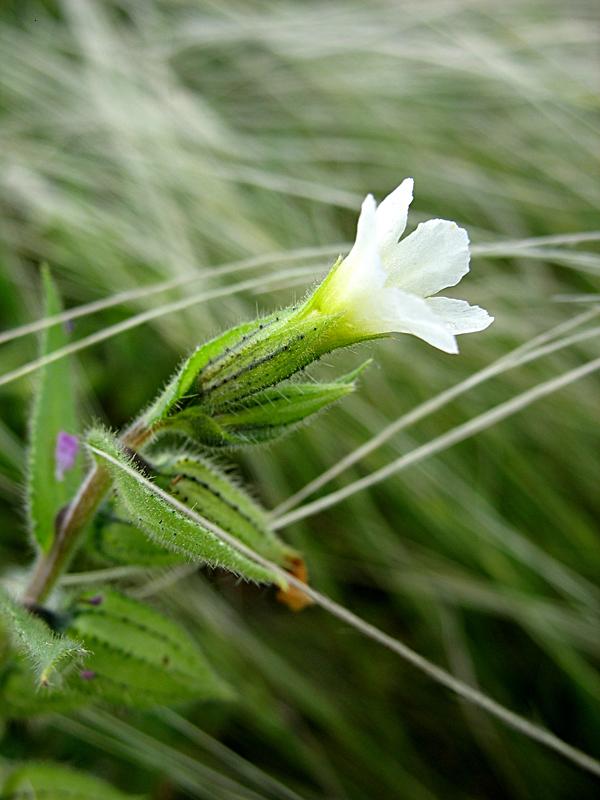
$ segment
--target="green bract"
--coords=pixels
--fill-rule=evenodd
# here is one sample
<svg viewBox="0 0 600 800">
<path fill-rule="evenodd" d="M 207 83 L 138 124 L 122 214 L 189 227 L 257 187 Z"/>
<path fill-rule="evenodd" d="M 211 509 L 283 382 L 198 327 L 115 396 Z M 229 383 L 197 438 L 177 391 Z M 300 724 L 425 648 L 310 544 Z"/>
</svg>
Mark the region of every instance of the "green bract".
<svg viewBox="0 0 600 800">
<path fill-rule="evenodd" d="M 228 476 L 206 460 L 194 455 L 166 455 L 157 465 L 160 471 L 159 483 L 181 501 L 264 557 L 280 565 L 285 565 L 298 555 L 289 547 L 269 528 L 266 513 L 240 486 L 235 484 Z"/>
<path fill-rule="evenodd" d="M 160 425 L 159 432 L 177 432 L 208 447 L 236 447 L 270 441 L 284 435 L 308 418 L 323 410 L 354 391 L 356 386 L 355 379 L 371 361 L 367 361 L 359 368 L 331 383 L 285 382 L 250 395 L 242 401 L 209 414 L 201 405 L 193 405 L 165 419 Z"/>
<path fill-rule="evenodd" d="M 92 543 L 93 551 L 105 561 L 117 564 L 153 567 L 166 567 L 189 562 L 187 558 L 158 545 L 128 519 L 126 510 L 119 505 L 116 505 L 105 514 L 98 515 L 94 528 Z"/>
</svg>

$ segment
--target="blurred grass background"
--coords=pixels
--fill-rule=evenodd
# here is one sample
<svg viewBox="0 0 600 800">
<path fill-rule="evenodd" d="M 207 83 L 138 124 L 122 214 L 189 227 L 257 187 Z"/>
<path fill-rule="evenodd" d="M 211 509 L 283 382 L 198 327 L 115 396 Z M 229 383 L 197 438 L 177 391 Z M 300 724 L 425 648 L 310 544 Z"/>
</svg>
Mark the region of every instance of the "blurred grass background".
<svg viewBox="0 0 600 800">
<path fill-rule="evenodd" d="M 410 174 L 417 184 L 410 225 L 435 215 L 467 226 L 475 245 L 598 230 L 599 16 L 595 2 L 546 0 L 426 0 L 359 2 L 152 0 L 13 1 L 0 8 L 0 309 L 4 329 L 39 317 L 39 262 L 49 261 L 69 307 L 129 289 L 198 273 L 194 282 L 75 321 L 74 338 L 83 337 L 166 302 L 264 274 L 265 289 L 232 294 L 161 317 L 81 351 L 76 358 L 83 425 L 96 417 L 120 427 L 152 396 L 187 350 L 226 326 L 302 295 L 311 278 L 290 280 L 285 252 L 352 241 L 358 205 L 368 190 L 380 198 Z M 287 539 L 305 552 L 315 586 L 502 702 L 598 756 L 598 521 L 600 517 L 598 379 L 593 375 L 478 435 L 286 530 Z M 223 707 L 200 706 L 148 714 L 95 712 L 10 725 L 0 746 L 4 757 L 51 757 L 82 766 L 130 791 L 151 791 L 153 798 L 513 798 L 592 798 L 596 786 L 585 774 L 463 704 L 388 653 L 315 608 L 292 616 L 268 592 L 244 587 L 221 575 L 193 574 L 163 586 L 152 578 L 131 580 L 132 591 L 149 596 L 192 629 L 239 695 L 239 702 Z M 320 369 L 333 374 L 369 353 L 377 358 L 357 395 L 284 442 L 244 457 L 239 466 L 267 505 L 274 506 L 404 413 L 548 328 L 574 316 L 583 306 L 555 297 L 598 293 L 600 253 L 593 241 L 574 246 L 500 247 L 499 255 L 478 255 L 459 295 L 488 308 L 497 320 L 487 333 L 461 339 L 461 356 L 449 357 L 408 336 L 330 359 Z M 400 435 L 334 480 L 329 490 L 362 476 L 504 400 L 599 355 L 592 338 L 483 384 Z M 1 559 L 4 566 L 27 564 L 30 553 L 19 507 L 31 378 L 1 388 Z M 36 358 L 35 336 L 2 345 L 3 373 Z M 283 253 L 246 273 L 200 276 L 203 269 L 269 253 Z M 332 257 L 297 261 L 324 273 Z"/>
</svg>

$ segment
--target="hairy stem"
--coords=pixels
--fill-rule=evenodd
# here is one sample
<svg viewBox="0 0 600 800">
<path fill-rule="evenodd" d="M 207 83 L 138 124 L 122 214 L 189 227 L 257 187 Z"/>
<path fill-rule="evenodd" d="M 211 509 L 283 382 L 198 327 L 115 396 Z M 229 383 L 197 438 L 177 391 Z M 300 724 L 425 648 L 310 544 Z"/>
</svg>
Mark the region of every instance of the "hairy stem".
<svg viewBox="0 0 600 800">
<path fill-rule="evenodd" d="M 108 471 L 104 466 L 95 465 L 91 468 L 72 501 L 57 518 L 55 536 L 50 551 L 40 555 L 23 598 L 23 603 L 28 606 L 38 605 L 46 599 L 69 564 L 81 542 L 84 531 L 112 484 L 112 480 Z M 136 421 L 121 437 L 123 444 L 133 449 L 140 447 L 151 436 L 151 431 L 140 423 Z"/>
</svg>

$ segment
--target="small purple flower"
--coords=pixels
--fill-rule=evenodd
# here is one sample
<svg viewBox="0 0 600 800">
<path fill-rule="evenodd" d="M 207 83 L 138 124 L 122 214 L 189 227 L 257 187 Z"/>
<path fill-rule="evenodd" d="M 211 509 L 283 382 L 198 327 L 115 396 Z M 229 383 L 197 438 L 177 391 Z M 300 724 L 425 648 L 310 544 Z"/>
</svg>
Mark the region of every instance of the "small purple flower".
<svg viewBox="0 0 600 800">
<path fill-rule="evenodd" d="M 80 677 L 81 679 L 86 681 L 90 681 L 96 678 L 96 672 L 92 670 L 82 670 L 80 673 Z"/>
<path fill-rule="evenodd" d="M 55 477 L 57 481 L 63 481 L 66 471 L 70 470 L 74 465 L 76 456 L 79 448 L 79 438 L 63 431 L 60 431 L 57 436 L 55 451 Z"/>
<path fill-rule="evenodd" d="M 88 598 L 85 602 L 92 606 L 98 606 L 102 604 L 104 599 L 102 595 L 95 595 L 90 598 Z"/>
</svg>

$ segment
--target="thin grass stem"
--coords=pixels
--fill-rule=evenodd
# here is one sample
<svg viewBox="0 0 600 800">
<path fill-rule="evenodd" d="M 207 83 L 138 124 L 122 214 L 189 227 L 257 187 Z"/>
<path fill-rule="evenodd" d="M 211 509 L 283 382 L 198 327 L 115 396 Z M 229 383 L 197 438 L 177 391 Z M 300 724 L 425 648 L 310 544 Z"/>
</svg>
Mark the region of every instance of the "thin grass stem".
<svg viewBox="0 0 600 800">
<path fill-rule="evenodd" d="M 524 365 L 558 350 L 600 334 L 600 328 L 593 328 L 543 347 L 536 347 L 590 320 L 600 313 L 600 307 L 596 307 L 558 325 L 533 338 L 467 378 L 419 405 L 393 422 L 376 435 L 285 500 L 272 510 L 271 517 L 280 517 L 342 473 L 380 447 L 396 434 L 442 408 L 458 397 L 488 380 L 514 368 Z"/>
<path fill-rule="evenodd" d="M 318 605 L 365 636 L 394 652 L 421 672 L 467 701 L 484 710 L 513 729 L 547 747 L 588 772 L 600 776 L 600 762 L 591 756 L 568 744 L 555 735 L 500 704 L 477 689 L 473 688 L 442 668 L 427 659 L 399 640 L 389 635 L 326 596 L 299 580 L 253 550 L 209 520 L 192 510 L 129 466 L 121 463 L 110 455 L 92 446 L 88 446 L 91 452 L 125 472 L 179 512 L 210 532 L 237 551 L 272 571 L 281 579 L 307 595 Z M 561 387 L 600 367 L 600 358 L 562 376 Z M 549 393 L 548 384 L 542 384 L 546 389 L 545 394 Z"/>
<path fill-rule="evenodd" d="M 592 373 L 600 368 L 600 357 L 548 381 L 542 383 L 481 414 L 420 446 L 367 476 L 284 515 L 273 518 L 272 527 L 277 530 L 320 512 L 341 502 L 351 496 L 384 480 L 402 470 L 420 461 L 472 436 L 521 410 L 537 400 L 568 385 Z"/>
<path fill-rule="evenodd" d="M 316 272 L 315 267 L 298 267 L 280 273 L 269 278 L 261 277 L 249 279 L 232 285 L 198 293 L 190 296 L 132 316 L 121 322 L 103 329 L 30 362 L 5 374 L 0 377 L 0 386 L 4 386 L 14 381 L 33 373 L 39 369 L 66 357 L 160 317 L 180 311 L 203 302 L 245 291 L 267 291 L 284 276 L 295 277 L 302 275 L 310 276 Z"/>
<path fill-rule="evenodd" d="M 69 309 L 61 313 L 36 320 L 0 333 L 0 344 L 34 333 L 56 324 L 63 324 L 72 320 L 97 313 L 121 304 L 146 298 L 202 280 L 248 270 L 274 263 L 283 263 L 332 255 L 348 247 L 347 243 L 324 247 L 304 248 L 292 251 L 285 251 L 239 260 L 203 270 L 194 270 L 172 279 L 122 291 L 107 297 Z"/>
</svg>

